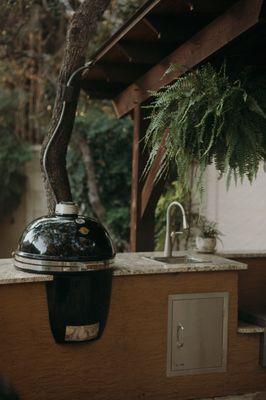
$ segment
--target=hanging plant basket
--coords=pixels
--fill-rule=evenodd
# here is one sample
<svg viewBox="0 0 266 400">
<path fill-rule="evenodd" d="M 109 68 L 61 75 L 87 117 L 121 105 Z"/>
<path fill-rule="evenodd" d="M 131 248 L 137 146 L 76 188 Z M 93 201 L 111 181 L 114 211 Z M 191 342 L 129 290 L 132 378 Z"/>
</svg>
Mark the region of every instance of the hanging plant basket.
<svg viewBox="0 0 266 400">
<path fill-rule="evenodd" d="M 230 78 L 225 65 L 218 71 L 209 64 L 205 65 L 179 78 L 173 83 L 154 93 L 154 100 L 151 106 L 150 123 L 147 130 L 146 141 L 150 151 L 150 156 L 146 168 L 146 172 L 150 168 L 159 150 L 164 134 L 168 131 L 165 147 L 164 159 L 157 177 L 168 171 L 169 167 L 174 163 L 177 168 L 179 182 L 185 187 L 188 181 L 189 170 L 192 163 L 198 165 L 198 187 L 202 186 L 203 173 L 208 165 L 214 163 L 221 176 L 226 174 L 228 187 L 233 176 L 236 182 L 239 176 L 241 180 L 246 176 L 252 182 L 256 176 L 260 162 L 266 160 L 266 117 L 264 104 L 266 96 L 266 90 L 265 77 L 263 82 L 256 80 L 253 87 L 248 79 L 248 75 L 238 80 Z"/>
</svg>

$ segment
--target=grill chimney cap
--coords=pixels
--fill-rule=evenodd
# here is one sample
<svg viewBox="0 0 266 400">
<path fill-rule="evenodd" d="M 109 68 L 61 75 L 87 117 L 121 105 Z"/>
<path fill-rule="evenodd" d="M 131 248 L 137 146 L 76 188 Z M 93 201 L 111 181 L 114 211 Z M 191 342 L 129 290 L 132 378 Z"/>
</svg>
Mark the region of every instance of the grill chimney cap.
<svg viewBox="0 0 266 400">
<path fill-rule="evenodd" d="M 79 210 L 77 204 L 76 204 L 73 202 L 61 202 L 57 204 L 56 205 L 55 211 L 56 215 L 77 215 Z"/>
</svg>

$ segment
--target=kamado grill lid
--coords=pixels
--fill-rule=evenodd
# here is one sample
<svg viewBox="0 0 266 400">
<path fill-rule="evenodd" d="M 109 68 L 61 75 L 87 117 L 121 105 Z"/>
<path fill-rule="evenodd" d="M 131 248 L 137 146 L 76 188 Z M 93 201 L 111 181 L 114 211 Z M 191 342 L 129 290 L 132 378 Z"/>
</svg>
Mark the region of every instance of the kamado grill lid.
<svg viewBox="0 0 266 400">
<path fill-rule="evenodd" d="M 57 203 L 55 215 L 42 217 L 30 223 L 23 233 L 14 256 L 14 263 L 17 268 L 30 272 L 51 273 L 74 272 L 85 272 L 111 268 L 112 262 L 115 254 L 111 239 L 105 228 L 98 222 L 94 219 L 78 215 L 78 207 L 73 203 L 67 202 Z"/>
</svg>

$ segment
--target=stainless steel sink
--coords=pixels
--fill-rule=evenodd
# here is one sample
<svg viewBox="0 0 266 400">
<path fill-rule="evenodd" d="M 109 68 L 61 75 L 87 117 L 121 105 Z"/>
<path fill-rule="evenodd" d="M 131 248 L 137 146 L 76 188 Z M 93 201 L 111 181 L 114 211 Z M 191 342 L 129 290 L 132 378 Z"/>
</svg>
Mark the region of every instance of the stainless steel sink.
<svg viewBox="0 0 266 400">
<path fill-rule="evenodd" d="M 143 258 L 159 262 L 165 264 L 177 264 L 196 263 L 205 263 L 206 261 L 196 257 L 188 255 L 183 255 L 185 256 L 181 256 L 163 257 L 165 256 L 158 257 L 154 256 L 146 257 Z"/>
</svg>

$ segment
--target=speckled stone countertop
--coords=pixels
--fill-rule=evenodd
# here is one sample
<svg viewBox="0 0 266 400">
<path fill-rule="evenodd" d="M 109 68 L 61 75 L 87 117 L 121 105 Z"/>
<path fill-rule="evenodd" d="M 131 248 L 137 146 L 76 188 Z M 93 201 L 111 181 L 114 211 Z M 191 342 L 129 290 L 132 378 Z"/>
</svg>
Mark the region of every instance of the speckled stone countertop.
<svg viewBox="0 0 266 400">
<path fill-rule="evenodd" d="M 166 264 L 146 258 L 150 256 L 162 256 L 162 252 L 156 252 L 154 253 L 121 253 L 117 254 L 114 264 L 114 276 L 141 275 L 155 274 L 176 273 L 221 271 L 242 270 L 247 269 L 247 265 L 242 263 L 223 258 L 216 255 L 199 254 L 194 252 L 188 252 L 189 255 L 201 260 L 201 263 L 193 263 L 187 262 L 176 264 Z M 2 259 L 0 262 L 0 284 L 24 283 L 31 282 L 40 282 L 54 280 L 52 275 L 33 274 L 20 271 L 15 268 L 12 263 L 12 259 Z M 174 255 L 184 256 L 187 253 L 183 252 L 178 252 Z"/>
<path fill-rule="evenodd" d="M 32 282 L 36 282 L 49 281 L 53 280 L 53 276 L 49 275 L 26 273 L 22 271 L 17 270 L 13 265 L 12 263 L 12 259 L 0 259 L 0 285 L 3 284 L 23 283 Z"/>
<path fill-rule="evenodd" d="M 231 250 L 233 251 L 229 251 L 219 252 L 219 256 L 228 258 L 232 257 L 233 258 L 266 258 L 266 250 L 257 250 L 252 251 L 238 250 Z"/>
<path fill-rule="evenodd" d="M 264 327 L 253 324 L 247 323 L 242 321 L 238 321 L 238 328 L 237 332 L 243 334 L 251 334 L 264 333 L 265 329 Z"/>
<path fill-rule="evenodd" d="M 177 252 L 173 254 L 176 256 L 183 256 L 187 254 L 200 260 L 200 263 L 192 263 L 188 262 L 176 264 L 166 264 L 146 258 L 150 256 L 163 256 L 163 252 L 143 253 L 123 253 L 117 254 L 115 262 L 114 275 L 117 276 L 125 275 L 156 274 L 175 273 L 202 272 L 219 271 L 242 270 L 246 270 L 248 265 L 228 259 L 212 254 L 201 254 L 190 251 L 187 252 Z"/>
</svg>

